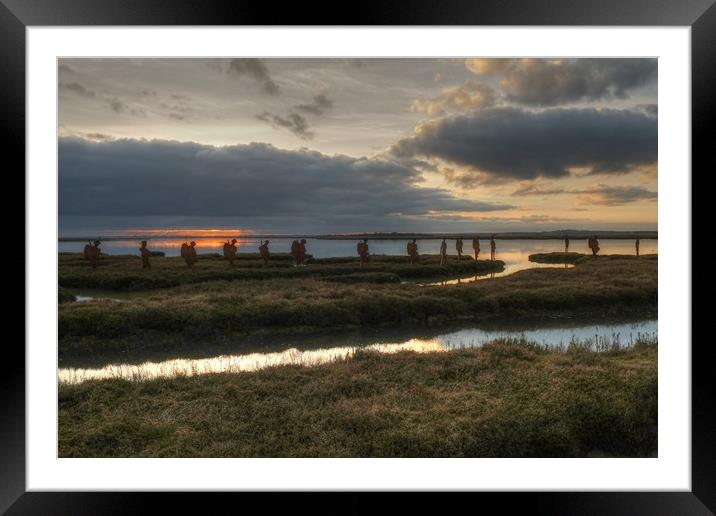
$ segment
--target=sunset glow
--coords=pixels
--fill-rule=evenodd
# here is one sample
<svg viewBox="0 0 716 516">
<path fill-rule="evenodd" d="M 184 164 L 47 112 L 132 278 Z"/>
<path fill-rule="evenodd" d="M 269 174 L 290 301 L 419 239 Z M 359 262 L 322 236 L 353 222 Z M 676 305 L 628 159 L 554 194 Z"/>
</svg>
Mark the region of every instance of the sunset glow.
<svg viewBox="0 0 716 516">
<path fill-rule="evenodd" d="M 501 58 L 462 59 L 61 59 L 58 67 L 60 204 L 61 228 L 86 227 L 88 220 L 108 219 L 100 228 L 158 237 L 177 236 L 230 238 L 258 234 L 331 234 L 360 232 L 531 231 L 574 229 L 657 230 L 658 136 L 657 59 Z"/>
<path fill-rule="evenodd" d="M 189 229 L 191 228 L 179 229 L 141 229 L 135 228 L 120 231 L 119 234 L 123 234 L 129 236 L 139 234 L 160 238 L 169 237 L 178 237 L 182 236 L 191 237 L 203 237 L 216 238 L 220 237 L 237 238 L 249 236 L 257 233 L 253 230 L 241 229 L 225 229 L 205 228 Z"/>
</svg>

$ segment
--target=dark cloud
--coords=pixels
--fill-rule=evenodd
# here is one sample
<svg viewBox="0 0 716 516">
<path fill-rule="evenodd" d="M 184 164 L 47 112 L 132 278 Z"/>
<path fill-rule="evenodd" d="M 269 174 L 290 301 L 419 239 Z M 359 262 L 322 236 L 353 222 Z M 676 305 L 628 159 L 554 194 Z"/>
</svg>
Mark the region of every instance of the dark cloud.
<svg viewBox="0 0 716 516">
<path fill-rule="evenodd" d="M 64 64 L 62 64 L 58 66 L 58 71 L 61 72 L 73 74 L 76 73 L 74 69 L 68 65 Z"/>
<path fill-rule="evenodd" d="M 609 186 L 604 184 L 600 184 L 589 188 L 580 190 L 574 190 L 573 193 L 579 194 L 578 199 L 585 204 L 593 204 L 605 206 L 617 206 L 639 201 L 656 201 L 658 196 L 657 192 L 651 191 L 645 188 L 636 186 Z"/>
<path fill-rule="evenodd" d="M 261 59 L 251 58 L 238 58 L 229 60 L 228 69 L 228 73 L 239 76 L 246 76 L 256 81 L 261 85 L 264 92 L 270 95 L 275 95 L 279 93 L 279 86 L 271 77 L 265 64 Z"/>
<path fill-rule="evenodd" d="M 658 105 L 656 104 L 640 104 L 636 106 L 636 109 L 639 109 L 643 111 L 650 116 L 657 117 L 658 115 Z"/>
<path fill-rule="evenodd" d="M 509 209 L 508 205 L 460 199 L 443 189 L 419 187 L 421 176 L 416 170 L 396 162 L 339 155 L 329 156 L 309 150 L 285 151 L 263 143 L 221 147 L 161 140 L 134 140 L 120 139 L 97 143 L 75 138 L 62 138 L 59 142 L 59 210 L 61 215 L 156 216 L 173 215 L 202 216 L 268 217 L 288 228 L 294 219 L 313 220 L 317 226 L 328 220 L 354 220 L 370 228 L 387 219 L 455 212 L 485 212 Z"/>
<path fill-rule="evenodd" d="M 466 67 L 480 76 L 497 76 L 500 80 L 500 88 L 507 101 L 532 106 L 550 106 L 581 101 L 595 101 L 603 99 L 624 98 L 628 97 L 628 91 L 656 81 L 658 64 L 656 59 L 632 59 L 626 58 L 604 59 L 579 58 L 577 59 L 466 59 Z"/>
<path fill-rule="evenodd" d="M 115 97 L 113 98 L 107 99 L 107 103 L 112 111 L 118 114 L 130 114 L 136 117 L 144 118 L 147 117 L 147 113 L 142 109 L 128 106 L 125 102 Z"/>
<path fill-rule="evenodd" d="M 110 107 L 114 112 L 119 114 L 123 113 L 127 111 L 127 107 L 125 103 L 118 99 L 116 98 L 115 98 L 107 100 Z"/>
<path fill-rule="evenodd" d="M 60 90 L 69 91 L 84 97 L 91 98 L 95 96 L 95 92 L 89 89 L 78 83 L 74 82 L 72 83 L 61 83 L 59 86 Z"/>
<path fill-rule="evenodd" d="M 400 141 L 391 148 L 393 155 L 404 158 L 418 156 L 442 160 L 463 167 L 447 178 L 454 182 L 466 186 L 492 181 L 527 180 L 542 177 L 555 178 L 568 176 L 571 168 L 580 168 L 591 174 L 626 173 L 640 166 L 654 164 L 657 159 L 657 120 L 639 111 L 583 109 L 554 109 L 536 112 L 513 108 L 490 108 L 466 115 L 451 117 L 423 124 L 417 128 L 415 136 Z"/>
<path fill-rule="evenodd" d="M 102 133 L 98 133 L 94 132 L 96 133 L 85 133 L 85 138 L 92 140 L 109 140 L 113 139 L 113 136 Z"/>
<path fill-rule="evenodd" d="M 512 195 L 517 196 L 539 196 L 558 195 L 566 193 L 565 189 L 561 188 L 540 188 L 533 185 L 529 185 L 518 189 L 513 192 Z"/>
<path fill-rule="evenodd" d="M 188 107 L 180 103 L 173 104 L 161 103 L 160 102 L 159 106 L 162 110 L 164 115 L 170 118 L 178 120 L 183 120 L 186 118 L 189 111 Z M 172 99 L 181 102 L 180 96 L 176 96 L 172 95 Z"/>
<path fill-rule="evenodd" d="M 569 195 L 576 196 L 581 204 L 592 204 L 606 206 L 613 206 L 622 205 L 645 200 L 649 201 L 656 200 L 658 196 L 656 192 L 637 186 L 610 186 L 603 184 L 598 184 L 587 188 L 575 189 L 553 188 L 539 188 L 535 186 L 526 186 L 515 191 L 512 195 L 519 196 L 536 196 Z"/>
<path fill-rule="evenodd" d="M 287 129 L 300 138 L 304 140 L 311 140 L 315 135 L 310 129 L 308 122 L 303 116 L 295 113 L 290 113 L 284 117 L 264 111 L 261 115 L 256 115 L 256 119 L 269 123 L 274 127 Z"/>
<path fill-rule="evenodd" d="M 327 111 L 333 107 L 333 101 L 324 94 L 319 94 L 314 96 L 313 101 L 309 104 L 302 104 L 295 106 L 295 109 L 317 116 L 321 116 Z"/>
</svg>

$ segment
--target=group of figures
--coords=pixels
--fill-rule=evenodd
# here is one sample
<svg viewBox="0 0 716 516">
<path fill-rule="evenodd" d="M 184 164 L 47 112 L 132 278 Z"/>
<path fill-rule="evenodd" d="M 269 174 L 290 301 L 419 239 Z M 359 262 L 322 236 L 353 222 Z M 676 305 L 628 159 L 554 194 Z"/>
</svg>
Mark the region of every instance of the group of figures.
<svg viewBox="0 0 716 516">
<path fill-rule="evenodd" d="M 233 265 L 234 260 L 236 259 L 237 248 L 236 244 L 237 242 L 236 238 L 223 244 L 223 254 L 224 258 L 228 261 L 230 265 Z M 265 240 L 259 247 L 259 253 L 266 266 L 270 258 L 270 254 L 268 246 L 270 242 L 269 240 Z"/>
<path fill-rule="evenodd" d="M 306 239 L 294 240 L 291 245 L 291 254 L 294 260 L 294 266 L 304 266 L 306 254 Z M 180 253 L 188 268 L 192 268 L 198 260 L 195 241 L 182 243 Z M 84 257 L 90 264 L 92 268 L 96 268 L 100 253 L 100 240 L 90 241 L 84 248 Z M 223 256 L 231 266 L 236 258 L 237 250 L 237 240 L 233 239 L 223 244 Z M 143 269 L 151 269 L 150 258 L 153 254 L 147 247 L 147 240 L 142 240 L 139 248 Z M 357 247 L 361 267 L 370 260 L 368 241 L 364 239 L 358 242 Z M 407 245 L 407 252 L 410 265 L 418 262 L 419 258 L 417 239 L 413 238 Z M 264 240 L 259 247 L 259 253 L 266 266 L 270 260 L 269 240 Z M 588 246 L 593 256 L 597 255 L 600 249 L 596 234 L 588 239 Z M 440 264 L 443 265 L 447 260 L 447 239 L 443 238 L 440 247 Z M 472 246 L 475 260 L 477 260 L 481 250 L 479 238 L 472 238 Z M 460 236 L 455 242 L 458 260 L 462 260 L 463 250 L 463 240 Z M 496 254 L 495 234 L 490 237 L 490 260 L 494 261 Z M 570 238 L 564 237 L 565 253 L 569 252 Z M 640 240 L 636 238 L 635 243 L 636 256 L 639 256 Z"/>
<path fill-rule="evenodd" d="M 188 268 L 192 268 L 198 260 L 195 241 L 181 243 L 180 255 L 184 260 Z M 305 266 L 306 248 L 306 239 L 293 240 L 291 247 L 291 253 L 293 257 L 295 266 Z M 99 246 L 101 242 L 98 239 L 93 242 L 89 242 L 84 249 L 84 257 L 89 261 L 92 268 L 96 268 L 100 253 Z M 237 240 L 233 239 L 223 244 L 223 256 L 232 266 L 237 254 Z M 147 247 L 147 240 L 142 240 L 139 249 L 143 269 L 151 269 L 150 258 L 153 254 Z M 358 242 L 357 247 L 361 267 L 370 260 L 368 241 L 365 239 Z M 407 245 L 407 252 L 410 264 L 417 264 L 419 257 L 417 240 L 413 239 Z M 259 253 L 266 266 L 270 260 L 269 240 L 265 240 L 259 247 Z M 440 247 L 441 265 L 447 261 L 447 244 L 444 237 Z M 480 242 L 478 238 L 473 238 L 472 243 L 475 261 L 477 260 L 480 252 Z M 459 237 L 456 241 L 456 249 L 459 261 L 462 257 L 463 249 L 463 239 Z M 491 260 L 495 261 L 495 253 L 496 247 L 494 235 L 490 239 L 491 255 Z"/>
<path fill-rule="evenodd" d="M 447 246 L 446 239 L 443 237 L 440 247 L 440 256 L 441 258 L 440 263 L 441 265 L 445 263 L 447 259 Z M 480 242 L 479 238 L 472 238 L 472 246 L 474 254 L 474 259 L 477 260 L 481 251 Z M 463 251 L 463 241 L 462 237 L 457 238 L 455 243 L 458 261 L 462 259 Z M 495 235 L 493 234 L 490 238 L 490 252 L 491 250 L 490 260 L 493 261 L 496 259 L 496 248 Z M 412 255 L 410 246 L 413 245 L 415 255 L 417 256 L 417 244 L 415 238 L 409 245 L 408 253 L 411 257 L 411 263 L 413 263 L 414 259 Z"/>
</svg>

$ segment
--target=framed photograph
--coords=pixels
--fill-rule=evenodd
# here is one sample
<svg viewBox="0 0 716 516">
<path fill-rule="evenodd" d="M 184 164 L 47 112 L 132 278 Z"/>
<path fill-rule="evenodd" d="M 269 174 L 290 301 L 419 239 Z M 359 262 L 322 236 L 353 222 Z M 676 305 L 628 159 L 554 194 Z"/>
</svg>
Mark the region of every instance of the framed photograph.
<svg viewBox="0 0 716 516">
<path fill-rule="evenodd" d="M 708 514 L 715 509 L 713 427 L 703 349 L 691 345 L 691 169 L 714 163 L 705 143 L 714 119 L 716 8 L 711 0 L 671 2 L 499 2 L 364 6 L 351 20 L 317 14 L 305 6 L 282 9 L 226 2 L 117 2 L 0 0 L 0 41 L 5 91 L 1 106 L 8 130 L 8 150 L 25 169 L 25 349 L 13 348 L 3 393 L 1 510 L 9 514 L 126 512 L 141 503 L 147 492 L 166 491 L 167 507 L 185 505 L 181 491 L 422 491 L 469 492 L 504 507 L 551 513 Z"/>
</svg>

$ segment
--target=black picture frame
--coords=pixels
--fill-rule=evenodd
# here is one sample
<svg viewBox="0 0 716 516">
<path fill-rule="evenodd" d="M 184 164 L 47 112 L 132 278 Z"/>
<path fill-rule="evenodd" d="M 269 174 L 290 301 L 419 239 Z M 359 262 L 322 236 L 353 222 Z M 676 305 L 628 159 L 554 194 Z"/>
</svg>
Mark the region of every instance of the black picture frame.
<svg viewBox="0 0 716 516">
<path fill-rule="evenodd" d="M 388 1 L 358 4 L 354 9 L 317 3 L 260 3 L 237 0 L 0 0 L 0 70 L 4 92 L 0 97 L 0 125 L 4 130 L 5 162 L 25 168 L 25 29 L 29 26 L 150 25 L 412 25 L 691 26 L 692 53 L 692 168 L 714 169 L 714 160 L 710 135 L 714 133 L 716 105 L 716 0 L 506 0 Z M 707 347 L 686 342 L 692 352 L 692 492 L 555 493 L 480 493 L 468 503 L 482 509 L 494 505 L 502 511 L 523 507 L 534 513 L 563 514 L 712 514 L 716 507 L 714 435 L 712 389 Z M 163 512 L 192 508 L 188 494 L 25 492 L 25 353 L 16 341 L 6 338 L 3 361 L 6 365 L 0 379 L 0 511 L 9 514 L 118 514 L 148 510 L 152 501 L 160 501 Z M 376 502 L 352 492 L 339 501 L 341 512 L 364 512 L 372 509 Z M 405 498 L 403 510 L 410 510 L 409 506 L 428 507 L 421 493 Z M 322 507 L 304 495 L 300 506 L 319 513 Z M 206 511 L 206 501 L 199 502 Z M 33 273 L 26 268 L 25 276 Z"/>
</svg>

